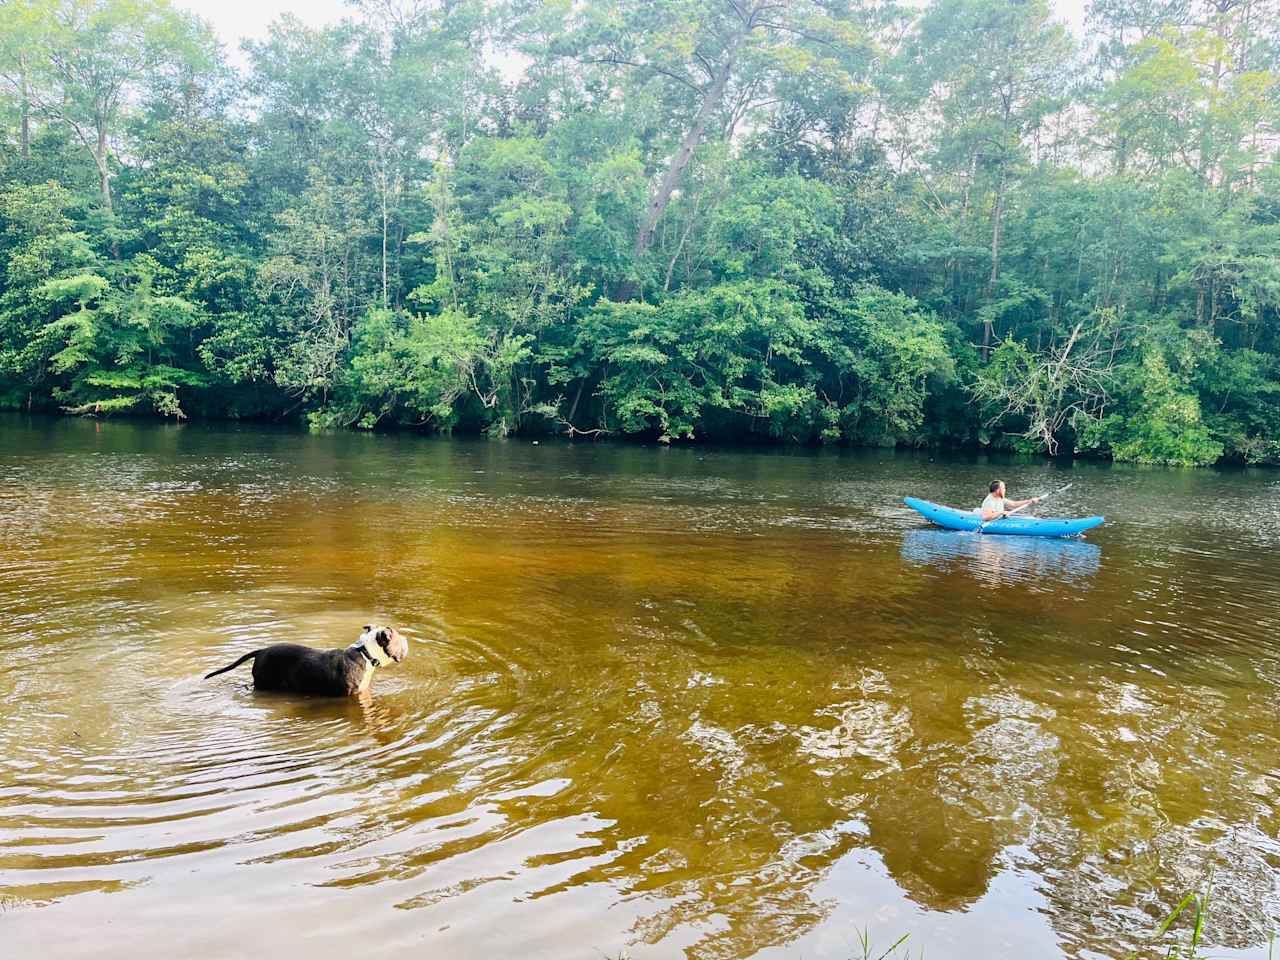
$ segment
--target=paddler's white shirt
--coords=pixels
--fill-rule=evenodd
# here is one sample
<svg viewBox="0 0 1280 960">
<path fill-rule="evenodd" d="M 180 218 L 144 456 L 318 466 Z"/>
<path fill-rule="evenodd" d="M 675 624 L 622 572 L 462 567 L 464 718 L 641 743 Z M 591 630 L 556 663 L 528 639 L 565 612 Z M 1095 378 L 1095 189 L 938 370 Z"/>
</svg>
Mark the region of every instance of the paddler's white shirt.
<svg viewBox="0 0 1280 960">
<path fill-rule="evenodd" d="M 1000 497 L 991 492 L 984 500 L 978 511 L 979 514 L 985 514 L 988 510 L 998 513 L 1006 512 L 1008 508 L 1005 505 L 1005 498 Z"/>
</svg>

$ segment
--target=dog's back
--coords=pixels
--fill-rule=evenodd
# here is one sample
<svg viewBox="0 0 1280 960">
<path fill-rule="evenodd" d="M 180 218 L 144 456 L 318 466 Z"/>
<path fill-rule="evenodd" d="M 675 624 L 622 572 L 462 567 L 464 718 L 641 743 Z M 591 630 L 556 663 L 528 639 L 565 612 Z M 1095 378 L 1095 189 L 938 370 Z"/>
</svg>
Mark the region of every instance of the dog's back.
<svg viewBox="0 0 1280 960">
<path fill-rule="evenodd" d="M 350 656 L 343 649 L 320 650 L 296 644 L 283 643 L 269 646 L 259 651 L 253 666 L 253 678 L 255 687 L 262 690 L 337 696 L 350 695 L 357 691 L 368 668 L 364 662 Z"/>
</svg>

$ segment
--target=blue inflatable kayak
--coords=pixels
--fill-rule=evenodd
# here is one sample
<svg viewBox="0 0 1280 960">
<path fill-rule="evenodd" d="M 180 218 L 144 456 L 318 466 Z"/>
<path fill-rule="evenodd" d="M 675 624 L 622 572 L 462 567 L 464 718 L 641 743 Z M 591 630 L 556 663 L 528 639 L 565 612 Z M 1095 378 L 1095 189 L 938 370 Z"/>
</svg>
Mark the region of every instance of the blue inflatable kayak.
<svg viewBox="0 0 1280 960">
<path fill-rule="evenodd" d="M 983 529 L 983 534 L 994 534 L 1051 537 L 1067 537 L 1076 536 L 1103 523 L 1105 518 L 1098 516 L 1081 518 L 1045 519 L 1016 515 L 991 521 Z M 981 516 L 975 511 L 964 511 L 912 497 L 906 497 L 903 502 L 933 523 L 948 529 L 974 531 L 981 525 Z"/>
</svg>

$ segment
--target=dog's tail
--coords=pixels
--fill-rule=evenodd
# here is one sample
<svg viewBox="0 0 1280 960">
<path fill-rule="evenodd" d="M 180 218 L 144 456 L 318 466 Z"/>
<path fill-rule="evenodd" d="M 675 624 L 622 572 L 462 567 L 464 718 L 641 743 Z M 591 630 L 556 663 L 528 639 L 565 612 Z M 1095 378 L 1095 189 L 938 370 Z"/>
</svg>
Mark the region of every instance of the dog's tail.
<svg viewBox="0 0 1280 960">
<path fill-rule="evenodd" d="M 249 652 L 232 663 L 222 668 L 213 671 L 205 675 L 204 679 L 209 679 L 217 675 L 231 670 L 254 658 L 263 651 L 260 649 Z"/>
</svg>

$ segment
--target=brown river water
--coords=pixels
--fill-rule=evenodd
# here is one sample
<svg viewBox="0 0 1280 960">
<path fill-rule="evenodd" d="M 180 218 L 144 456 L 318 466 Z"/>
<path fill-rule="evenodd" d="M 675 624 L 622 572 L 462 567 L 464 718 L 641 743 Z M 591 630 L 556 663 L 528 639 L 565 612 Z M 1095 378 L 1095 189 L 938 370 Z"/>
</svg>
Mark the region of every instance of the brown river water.
<svg viewBox="0 0 1280 960">
<path fill-rule="evenodd" d="M 862 957 L 859 933 L 869 929 L 875 955 L 905 933 L 912 958 L 1115 957 L 1150 944 L 1162 917 L 1213 872 L 1207 948 L 1214 957 L 1263 957 L 1280 913 L 1280 471 L 1177 471 L 874 451 L 850 453 L 472 441 L 209 426 L 4 417 L 0 421 L 0 946 L 5 958 L 386 956 L 595 958 Z M 380 672 L 369 703 L 254 694 L 247 667 L 205 682 L 200 675 L 270 641 L 346 646 L 369 620 L 396 624 L 413 641 L 407 661 Z M 1019 496 L 1074 484 L 1041 514 L 1108 516 L 1084 542 L 977 536 L 929 529 L 900 502 L 903 494 L 975 506 L 996 474 Z"/>
</svg>

